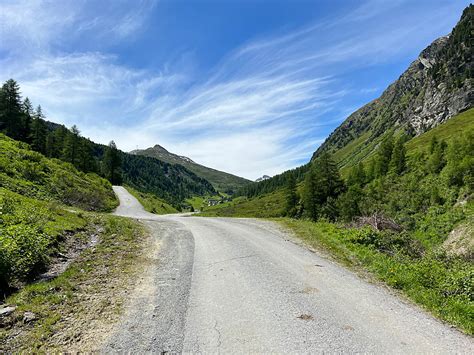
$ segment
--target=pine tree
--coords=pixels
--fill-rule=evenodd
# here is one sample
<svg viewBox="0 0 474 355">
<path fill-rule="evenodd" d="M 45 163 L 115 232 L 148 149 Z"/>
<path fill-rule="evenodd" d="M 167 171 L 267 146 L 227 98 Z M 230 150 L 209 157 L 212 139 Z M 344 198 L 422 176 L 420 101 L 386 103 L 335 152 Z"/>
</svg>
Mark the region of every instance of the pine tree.
<svg viewBox="0 0 474 355">
<path fill-rule="evenodd" d="M 445 141 L 439 141 L 436 139 L 432 139 L 430 146 L 430 150 L 431 154 L 428 160 L 428 168 L 430 172 L 436 174 L 440 172 L 446 164 L 445 152 L 447 145 Z"/>
<path fill-rule="evenodd" d="M 80 162 L 79 167 L 82 171 L 89 172 L 96 172 L 97 170 L 96 163 L 95 159 L 93 155 L 92 143 L 88 140 L 83 138 L 80 143 L 80 158 L 79 156 Z"/>
<path fill-rule="evenodd" d="M 0 92 L 0 130 L 4 131 L 9 136 L 15 139 L 21 138 L 22 134 L 22 112 L 20 90 L 19 85 L 13 79 L 9 79 L 4 83 Z"/>
<path fill-rule="evenodd" d="M 363 163 L 359 161 L 359 164 L 352 168 L 347 181 L 347 185 L 350 186 L 354 185 L 363 186 L 366 182 L 366 175 Z"/>
<path fill-rule="evenodd" d="M 341 217 L 346 221 L 351 221 L 355 217 L 361 215 L 360 206 L 361 201 L 363 197 L 363 189 L 358 185 L 356 184 L 349 187 L 347 192 L 340 196 L 338 200 L 338 205 Z"/>
<path fill-rule="evenodd" d="M 406 152 L 404 144 L 404 138 L 400 137 L 396 142 L 394 146 L 393 147 L 391 159 L 390 164 L 390 171 L 396 174 L 396 175 L 400 175 L 405 171 L 406 167 Z"/>
<path fill-rule="evenodd" d="M 379 149 L 378 149 L 375 168 L 375 173 L 376 177 L 385 176 L 389 170 L 389 165 L 391 160 L 393 147 L 393 138 L 389 137 L 388 139 L 384 140 L 381 144 Z"/>
<path fill-rule="evenodd" d="M 316 187 L 315 170 L 313 165 L 305 176 L 303 192 L 303 205 L 305 213 L 311 220 L 316 221 L 319 215 L 319 207 L 318 200 L 316 194 Z"/>
<path fill-rule="evenodd" d="M 65 138 L 68 133 L 68 131 L 64 126 L 60 126 L 60 127 L 52 131 L 47 135 L 46 142 L 46 156 L 54 158 L 61 158 L 64 150 L 64 144 Z"/>
<path fill-rule="evenodd" d="M 299 198 L 298 199 L 296 180 L 294 176 L 295 175 L 290 174 L 288 178 L 286 190 L 286 199 L 285 214 L 290 217 L 295 217 L 297 213 L 297 206 Z"/>
<path fill-rule="evenodd" d="M 80 158 L 80 132 L 76 125 L 73 125 L 70 131 L 66 135 L 64 142 L 64 146 L 63 150 L 62 159 L 70 163 L 79 168 Z"/>
<path fill-rule="evenodd" d="M 375 169 L 376 161 L 373 159 L 369 161 L 365 174 L 366 178 L 366 182 L 369 182 L 375 179 Z"/>
<path fill-rule="evenodd" d="M 344 184 L 341 178 L 336 164 L 332 159 L 329 153 L 325 152 L 314 162 L 312 167 L 305 180 L 304 195 L 303 203 L 308 215 L 311 219 L 316 220 L 322 216 L 332 219 L 336 219 L 337 210 L 335 207 L 335 200 L 344 190 Z"/>
<path fill-rule="evenodd" d="M 26 97 L 22 104 L 22 114 L 23 112 L 22 119 L 21 140 L 30 143 L 30 139 L 32 122 L 34 115 L 34 111 L 33 106 L 31 102 L 28 97 Z"/>
<path fill-rule="evenodd" d="M 32 121 L 31 131 L 29 138 L 31 144 L 31 148 L 43 154 L 46 154 L 46 146 L 47 128 L 44 121 L 40 119 L 36 118 Z"/>
<path fill-rule="evenodd" d="M 103 163 L 103 168 L 105 177 L 113 184 L 120 184 L 122 179 L 121 178 L 121 160 L 120 153 L 118 150 L 114 141 L 111 141 L 105 151 Z"/>
</svg>

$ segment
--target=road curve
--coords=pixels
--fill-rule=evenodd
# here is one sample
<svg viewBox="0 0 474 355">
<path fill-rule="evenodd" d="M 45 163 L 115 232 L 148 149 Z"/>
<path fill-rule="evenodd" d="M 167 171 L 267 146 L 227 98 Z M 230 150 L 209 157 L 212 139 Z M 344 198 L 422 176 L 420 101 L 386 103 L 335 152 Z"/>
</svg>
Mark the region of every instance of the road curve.
<svg viewBox="0 0 474 355">
<path fill-rule="evenodd" d="M 368 283 L 337 264 L 294 243 L 291 236 L 271 222 L 249 219 L 185 217 L 175 215 L 159 216 L 147 213 L 136 200 L 122 187 L 113 187 L 121 202 L 116 214 L 143 220 L 156 239 L 155 261 L 145 273 L 142 283 L 131 297 L 122 321 L 103 347 L 104 352 L 118 351 L 139 352 L 264 353 L 319 353 L 323 352 L 406 353 L 474 353 L 474 342 L 471 338 L 443 324 L 418 308 L 400 299 L 383 287 Z"/>
</svg>

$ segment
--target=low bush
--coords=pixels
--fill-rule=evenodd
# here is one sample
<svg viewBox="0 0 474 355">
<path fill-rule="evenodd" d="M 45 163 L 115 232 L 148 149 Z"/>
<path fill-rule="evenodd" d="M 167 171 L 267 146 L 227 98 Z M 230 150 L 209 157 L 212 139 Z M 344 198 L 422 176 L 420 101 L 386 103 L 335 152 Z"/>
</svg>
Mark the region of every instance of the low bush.
<svg viewBox="0 0 474 355">
<path fill-rule="evenodd" d="M 0 188 L 0 295 L 4 295 L 9 289 L 16 288 L 25 282 L 31 280 L 34 276 L 43 271 L 48 264 L 49 258 L 57 249 L 60 239 L 65 232 L 78 230 L 84 228 L 87 223 L 84 216 L 64 210 L 54 203 L 34 200 Z"/>
</svg>

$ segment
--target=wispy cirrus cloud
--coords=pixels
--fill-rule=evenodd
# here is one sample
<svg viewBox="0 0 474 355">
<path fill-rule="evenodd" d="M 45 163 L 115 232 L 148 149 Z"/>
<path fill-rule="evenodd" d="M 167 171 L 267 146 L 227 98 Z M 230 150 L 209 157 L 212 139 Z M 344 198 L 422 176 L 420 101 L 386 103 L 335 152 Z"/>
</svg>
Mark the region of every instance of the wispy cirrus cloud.
<svg viewBox="0 0 474 355">
<path fill-rule="evenodd" d="M 379 1 L 366 2 L 336 19 L 331 18 L 290 30 L 248 39 L 226 54 L 211 68 L 194 72 L 169 63 L 158 63 L 152 67 L 128 66 L 119 55 L 107 49 L 114 43 L 133 40 L 142 34 L 153 10 L 160 11 L 156 1 L 141 1 L 131 8 L 128 2 L 111 2 L 103 9 L 90 1 L 63 2 L 15 1 L 0 5 L 1 37 L 9 39 L 0 43 L 0 79 L 16 78 L 20 83 L 24 94 L 41 104 L 50 119 L 67 125 L 78 124 L 86 136 L 103 143 L 114 139 L 123 150 L 148 147 L 157 143 L 181 155 L 186 155 L 203 164 L 253 179 L 265 173 L 272 175 L 305 162 L 334 126 L 356 107 L 379 92 L 378 83 L 356 88 L 346 73 L 389 62 L 420 49 L 431 40 L 436 29 L 449 27 L 455 16 L 444 16 L 448 6 L 431 12 L 420 19 L 399 9 L 403 2 L 394 2 L 389 8 Z M 71 44 L 83 42 L 88 45 L 82 50 Z"/>
</svg>

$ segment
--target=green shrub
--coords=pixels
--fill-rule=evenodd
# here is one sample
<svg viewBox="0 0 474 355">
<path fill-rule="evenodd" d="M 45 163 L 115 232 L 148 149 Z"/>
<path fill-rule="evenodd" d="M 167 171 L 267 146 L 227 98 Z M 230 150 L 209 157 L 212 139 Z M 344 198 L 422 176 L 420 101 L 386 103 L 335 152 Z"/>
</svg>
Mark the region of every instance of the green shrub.
<svg viewBox="0 0 474 355">
<path fill-rule="evenodd" d="M 56 202 L 45 202 L 36 200 L 19 195 L 0 187 L 0 295 L 4 294 L 7 289 L 17 287 L 23 283 L 30 280 L 36 275 L 44 270 L 48 263 L 50 255 L 55 252 L 56 248 L 65 232 L 84 228 L 87 222 L 83 215 L 63 210 Z"/>
</svg>

